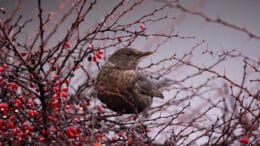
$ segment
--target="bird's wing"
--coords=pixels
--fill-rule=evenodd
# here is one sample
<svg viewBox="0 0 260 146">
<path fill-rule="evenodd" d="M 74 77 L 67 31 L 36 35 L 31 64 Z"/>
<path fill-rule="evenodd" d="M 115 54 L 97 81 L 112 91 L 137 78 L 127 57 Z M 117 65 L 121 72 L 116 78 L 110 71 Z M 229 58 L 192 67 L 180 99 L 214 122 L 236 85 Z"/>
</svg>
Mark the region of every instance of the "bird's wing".
<svg viewBox="0 0 260 146">
<path fill-rule="evenodd" d="M 138 92 L 148 96 L 155 97 L 163 98 L 163 97 L 162 93 L 161 93 L 156 85 L 145 77 L 143 74 L 139 73 L 137 73 L 135 84 L 135 88 L 137 91 Z"/>
</svg>

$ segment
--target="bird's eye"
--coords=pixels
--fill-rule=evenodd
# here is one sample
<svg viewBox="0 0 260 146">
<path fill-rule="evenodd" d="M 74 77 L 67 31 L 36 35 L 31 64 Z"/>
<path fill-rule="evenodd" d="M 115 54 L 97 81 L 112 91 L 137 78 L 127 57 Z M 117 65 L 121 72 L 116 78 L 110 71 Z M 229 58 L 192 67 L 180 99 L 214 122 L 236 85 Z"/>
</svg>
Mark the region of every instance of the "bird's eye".
<svg viewBox="0 0 260 146">
<path fill-rule="evenodd" d="M 126 51 L 126 55 L 129 56 L 132 54 L 129 50 L 127 53 Z"/>
</svg>

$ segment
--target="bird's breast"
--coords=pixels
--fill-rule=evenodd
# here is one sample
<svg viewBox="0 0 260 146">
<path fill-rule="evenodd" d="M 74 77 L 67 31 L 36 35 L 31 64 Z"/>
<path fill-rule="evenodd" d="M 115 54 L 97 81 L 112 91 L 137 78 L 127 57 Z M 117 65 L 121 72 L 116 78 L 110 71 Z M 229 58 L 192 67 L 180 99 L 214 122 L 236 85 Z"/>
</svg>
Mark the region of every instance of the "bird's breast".
<svg viewBox="0 0 260 146">
<path fill-rule="evenodd" d="M 113 91 L 116 90 L 124 90 L 132 86 L 135 79 L 135 74 L 136 74 L 135 70 L 123 70 L 112 68 L 105 68 L 100 71 L 100 72 L 97 79 L 98 83 L 99 84 L 103 86 L 105 90 Z"/>
</svg>

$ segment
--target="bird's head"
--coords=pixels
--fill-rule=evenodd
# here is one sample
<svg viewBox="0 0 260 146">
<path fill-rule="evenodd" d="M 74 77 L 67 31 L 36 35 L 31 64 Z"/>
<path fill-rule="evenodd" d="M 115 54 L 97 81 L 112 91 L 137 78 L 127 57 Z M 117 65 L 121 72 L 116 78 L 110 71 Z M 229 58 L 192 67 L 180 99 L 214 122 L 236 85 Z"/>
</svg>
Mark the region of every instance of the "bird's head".
<svg viewBox="0 0 260 146">
<path fill-rule="evenodd" d="M 113 64 L 116 67 L 120 69 L 135 69 L 137 65 L 140 61 L 140 59 L 153 53 L 152 51 L 147 51 L 145 52 L 141 51 L 131 48 L 125 48 L 118 50 L 111 55 L 108 60 L 108 62 Z"/>
</svg>

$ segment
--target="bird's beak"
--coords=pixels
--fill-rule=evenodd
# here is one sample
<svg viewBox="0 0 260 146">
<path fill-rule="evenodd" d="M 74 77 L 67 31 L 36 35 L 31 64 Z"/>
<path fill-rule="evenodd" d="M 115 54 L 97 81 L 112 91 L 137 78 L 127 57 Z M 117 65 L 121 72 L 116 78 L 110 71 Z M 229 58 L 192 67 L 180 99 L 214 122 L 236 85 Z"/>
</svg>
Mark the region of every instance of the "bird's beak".
<svg viewBox="0 0 260 146">
<path fill-rule="evenodd" d="M 145 51 L 147 52 L 142 52 L 140 53 L 140 57 L 148 56 L 149 55 L 155 53 L 151 51 Z"/>
</svg>

